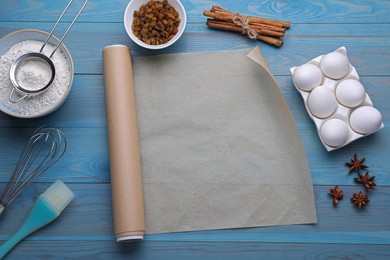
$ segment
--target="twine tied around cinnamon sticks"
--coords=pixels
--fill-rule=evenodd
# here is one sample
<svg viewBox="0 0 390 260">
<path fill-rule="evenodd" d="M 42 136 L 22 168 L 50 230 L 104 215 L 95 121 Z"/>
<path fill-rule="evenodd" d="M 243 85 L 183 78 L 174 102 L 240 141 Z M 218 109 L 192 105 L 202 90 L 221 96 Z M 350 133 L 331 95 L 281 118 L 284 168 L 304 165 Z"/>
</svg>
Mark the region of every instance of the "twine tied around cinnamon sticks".
<svg viewBox="0 0 390 260">
<path fill-rule="evenodd" d="M 249 26 L 249 19 L 237 13 L 237 15 L 232 18 L 232 21 L 236 24 L 242 27 L 242 34 L 247 34 L 250 39 L 255 39 L 257 38 L 257 34 L 256 31 Z"/>
<path fill-rule="evenodd" d="M 290 22 L 257 17 L 251 16 L 245 16 L 238 13 L 234 14 L 229 11 L 218 6 L 212 6 L 209 12 L 207 10 L 202 13 L 209 18 L 206 23 L 209 27 L 217 29 L 232 31 L 247 34 L 249 38 L 254 39 L 258 39 L 272 45 L 278 47 L 282 46 L 283 42 L 280 38 L 285 35 L 285 30 L 291 27 Z"/>
</svg>

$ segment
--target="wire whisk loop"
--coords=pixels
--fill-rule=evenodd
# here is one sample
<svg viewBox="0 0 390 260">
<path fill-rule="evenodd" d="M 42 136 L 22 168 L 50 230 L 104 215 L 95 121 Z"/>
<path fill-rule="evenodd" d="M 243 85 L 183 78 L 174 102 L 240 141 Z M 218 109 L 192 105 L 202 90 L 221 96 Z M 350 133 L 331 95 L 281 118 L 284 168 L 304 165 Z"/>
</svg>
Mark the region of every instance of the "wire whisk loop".
<svg viewBox="0 0 390 260">
<path fill-rule="evenodd" d="M 65 136 L 59 129 L 49 126 L 43 126 L 35 130 L 25 146 L 19 158 L 7 184 L 0 197 L 0 216 L 4 211 L 12 202 L 29 184 L 59 161 L 64 154 L 67 148 L 67 144 Z"/>
</svg>

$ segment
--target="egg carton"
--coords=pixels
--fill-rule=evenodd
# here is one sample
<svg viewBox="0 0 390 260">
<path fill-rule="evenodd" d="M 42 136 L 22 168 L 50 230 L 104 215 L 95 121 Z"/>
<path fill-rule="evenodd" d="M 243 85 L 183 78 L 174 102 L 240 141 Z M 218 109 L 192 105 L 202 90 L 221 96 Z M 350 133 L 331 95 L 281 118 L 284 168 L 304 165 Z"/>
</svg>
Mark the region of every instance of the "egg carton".
<svg viewBox="0 0 390 260">
<path fill-rule="evenodd" d="M 381 113 L 374 107 L 372 102 L 364 87 L 360 82 L 358 73 L 348 60 L 347 51 L 345 47 L 341 47 L 335 51 L 318 57 L 300 66 L 294 67 L 290 69 L 295 87 L 300 94 L 303 100 L 307 111 L 316 126 L 319 137 L 327 151 L 338 149 L 358 139 L 369 135 L 378 131 L 384 127 Z"/>
</svg>

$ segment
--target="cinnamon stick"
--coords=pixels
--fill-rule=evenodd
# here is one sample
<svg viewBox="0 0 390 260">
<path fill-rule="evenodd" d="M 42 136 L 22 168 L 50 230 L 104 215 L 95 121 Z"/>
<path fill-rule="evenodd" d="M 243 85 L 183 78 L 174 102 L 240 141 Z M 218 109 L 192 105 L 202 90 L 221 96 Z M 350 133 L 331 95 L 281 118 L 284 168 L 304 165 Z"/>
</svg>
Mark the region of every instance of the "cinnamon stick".
<svg viewBox="0 0 390 260">
<path fill-rule="evenodd" d="M 253 19 L 251 20 L 255 23 L 261 23 L 262 20 L 269 21 L 269 22 L 273 22 L 282 24 L 282 27 L 288 29 L 291 27 L 291 23 L 287 21 L 275 20 L 271 19 L 263 18 L 252 16 L 246 16 Z M 212 6 L 211 11 L 215 11 L 225 13 L 232 13 L 226 9 L 223 8 L 218 6 Z"/>
<path fill-rule="evenodd" d="M 249 20 L 249 24 L 256 24 L 256 23 L 272 25 L 272 26 L 286 28 L 290 28 L 291 24 L 291 23 L 287 21 L 275 20 L 270 19 L 251 16 L 244 16 Z M 220 20 L 223 19 L 230 19 L 230 22 L 231 21 L 233 17 L 237 15 L 237 14 L 232 13 L 229 11 L 218 6 L 213 6 L 210 11 L 205 11 L 203 14 L 206 16 L 216 19 Z M 218 17 L 219 18 L 214 18 L 214 17 Z"/>
<path fill-rule="evenodd" d="M 209 26 L 216 29 L 227 30 L 236 32 L 241 33 L 243 29 L 239 26 L 232 23 L 225 22 L 221 21 L 217 21 L 210 19 L 208 19 L 206 23 Z M 258 34 L 257 39 L 261 40 L 267 43 L 275 46 L 278 47 L 282 46 L 283 42 L 283 41 L 276 38 L 264 35 Z"/>
<path fill-rule="evenodd" d="M 283 45 L 283 41 L 279 39 L 267 36 L 259 35 L 257 35 L 257 39 L 258 39 L 267 43 L 275 46 L 276 47 L 281 47 Z"/>
<path fill-rule="evenodd" d="M 261 29 L 262 28 L 274 31 L 279 32 L 285 33 L 286 29 L 287 28 L 277 27 L 273 26 L 264 24 L 255 24 L 250 26 L 252 27 L 250 28 L 257 28 Z"/>
<path fill-rule="evenodd" d="M 242 32 L 243 30 L 241 26 L 234 24 L 230 22 L 221 21 L 210 19 L 208 19 L 206 23 L 209 26 L 214 28 L 228 30 L 238 32 Z M 273 31 L 268 29 L 255 26 L 252 26 L 254 27 L 250 27 L 259 35 L 269 36 L 278 37 L 282 37 L 284 36 L 284 32 L 279 32 Z"/>
</svg>

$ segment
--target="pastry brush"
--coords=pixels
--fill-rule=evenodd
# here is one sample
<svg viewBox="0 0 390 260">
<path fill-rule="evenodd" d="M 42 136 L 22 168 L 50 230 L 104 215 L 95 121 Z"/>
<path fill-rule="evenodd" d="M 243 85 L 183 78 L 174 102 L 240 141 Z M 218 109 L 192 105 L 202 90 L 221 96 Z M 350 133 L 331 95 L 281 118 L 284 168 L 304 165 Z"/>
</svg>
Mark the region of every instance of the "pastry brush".
<svg viewBox="0 0 390 260">
<path fill-rule="evenodd" d="M 58 180 L 48 188 L 45 192 L 40 195 L 32 209 L 23 224 L 15 234 L 7 241 L 0 247 L 0 260 L 17 244 L 28 235 L 46 225 L 58 217 L 68 204 L 73 200 L 75 196 L 71 190 L 70 190 L 62 181 Z"/>
</svg>

